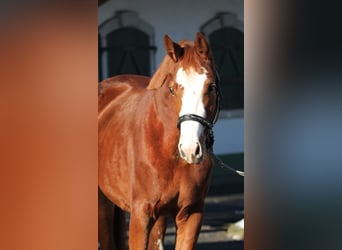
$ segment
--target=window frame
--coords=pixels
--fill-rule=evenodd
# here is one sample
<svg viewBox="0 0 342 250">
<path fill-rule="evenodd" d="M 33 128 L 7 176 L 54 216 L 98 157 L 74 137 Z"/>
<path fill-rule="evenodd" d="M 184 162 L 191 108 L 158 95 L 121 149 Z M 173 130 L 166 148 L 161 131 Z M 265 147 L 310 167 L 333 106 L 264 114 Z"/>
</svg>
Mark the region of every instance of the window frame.
<svg viewBox="0 0 342 250">
<path fill-rule="evenodd" d="M 147 34 L 149 38 L 149 45 L 151 48 L 155 48 L 155 34 L 153 26 L 149 24 L 139 17 L 138 13 L 133 11 L 126 10 L 122 11 L 116 11 L 113 17 L 110 18 L 98 26 L 98 33 L 100 41 L 99 43 L 101 47 L 99 49 L 99 57 L 101 61 L 102 69 L 102 76 L 98 75 L 100 79 L 105 79 L 110 77 L 108 70 L 108 51 L 104 48 L 108 47 L 107 43 L 106 38 L 110 33 L 118 29 L 125 28 L 134 28 Z M 151 75 L 155 66 L 155 49 L 150 49 L 150 73 Z"/>
</svg>

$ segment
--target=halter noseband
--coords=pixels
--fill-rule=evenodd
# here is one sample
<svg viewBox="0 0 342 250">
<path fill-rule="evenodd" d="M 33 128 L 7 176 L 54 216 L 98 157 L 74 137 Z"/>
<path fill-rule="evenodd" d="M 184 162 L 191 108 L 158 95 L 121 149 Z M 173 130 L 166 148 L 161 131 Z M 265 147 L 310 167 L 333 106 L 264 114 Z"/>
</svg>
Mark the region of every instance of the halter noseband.
<svg viewBox="0 0 342 250">
<path fill-rule="evenodd" d="M 179 117 L 177 122 L 177 126 L 178 130 L 180 128 L 180 124 L 185 121 L 196 121 L 200 123 L 209 129 L 211 129 L 213 128 L 213 124 L 212 123 L 208 121 L 204 118 L 195 114 L 186 114 Z"/>
</svg>

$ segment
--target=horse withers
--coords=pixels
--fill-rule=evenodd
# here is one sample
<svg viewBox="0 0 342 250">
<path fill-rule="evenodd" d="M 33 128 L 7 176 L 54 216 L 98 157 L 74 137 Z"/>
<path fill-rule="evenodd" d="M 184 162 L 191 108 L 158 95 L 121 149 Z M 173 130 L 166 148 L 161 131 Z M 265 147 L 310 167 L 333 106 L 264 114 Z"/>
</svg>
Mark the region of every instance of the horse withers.
<svg viewBox="0 0 342 250">
<path fill-rule="evenodd" d="M 194 249 L 202 223 L 205 197 L 209 188 L 212 166 L 212 153 L 213 139 L 212 128 L 218 116 L 219 108 L 219 89 L 213 59 L 207 40 L 201 33 L 197 33 L 194 41 L 183 41 L 177 44 L 165 34 L 164 41 L 166 55 L 152 78 L 134 75 L 120 75 L 105 80 L 99 84 L 98 119 L 98 155 L 99 159 L 98 172 L 99 196 L 99 240 L 101 249 L 123 249 L 125 236 L 124 221 L 121 216 L 123 211 L 130 212 L 129 233 L 129 249 L 162 249 L 168 217 L 173 218 L 176 226 L 176 236 L 175 249 L 179 250 Z"/>
</svg>

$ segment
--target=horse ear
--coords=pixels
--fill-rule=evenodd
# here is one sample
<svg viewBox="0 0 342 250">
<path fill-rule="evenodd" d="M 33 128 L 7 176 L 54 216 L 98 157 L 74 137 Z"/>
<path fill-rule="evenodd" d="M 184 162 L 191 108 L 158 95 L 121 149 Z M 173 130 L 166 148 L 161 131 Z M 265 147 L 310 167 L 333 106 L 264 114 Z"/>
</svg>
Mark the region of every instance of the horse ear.
<svg viewBox="0 0 342 250">
<path fill-rule="evenodd" d="M 183 56 L 184 50 L 180 45 L 172 41 L 172 39 L 167 35 L 165 35 L 164 38 L 164 46 L 167 53 L 172 59 L 175 62 L 177 62 L 179 58 Z"/>
<path fill-rule="evenodd" d="M 208 43 L 205 37 L 202 33 L 198 32 L 197 32 L 195 40 L 195 49 L 198 54 L 203 58 L 208 58 L 210 54 L 210 48 Z"/>
</svg>

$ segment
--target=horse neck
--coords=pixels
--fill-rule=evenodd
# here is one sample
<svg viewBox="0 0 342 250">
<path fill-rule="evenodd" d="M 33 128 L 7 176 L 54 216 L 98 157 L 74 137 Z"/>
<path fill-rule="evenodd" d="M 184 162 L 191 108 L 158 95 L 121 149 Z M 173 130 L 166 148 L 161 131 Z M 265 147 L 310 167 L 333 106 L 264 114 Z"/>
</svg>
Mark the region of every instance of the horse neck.
<svg viewBox="0 0 342 250">
<path fill-rule="evenodd" d="M 174 120 L 175 124 L 176 124 L 178 117 L 178 115 L 174 106 L 174 102 L 173 98 L 174 98 L 171 94 L 167 85 L 168 84 L 164 84 L 159 88 L 154 90 L 154 99 L 157 112 L 158 116 L 162 118 L 168 119 L 168 123 Z"/>
<path fill-rule="evenodd" d="M 151 90 L 152 98 L 150 98 L 151 102 L 149 120 L 150 126 L 154 128 L 155 132 L 153 133 L 157 134 L 162 141 L 166 140 L 168 145 L 172 148 L 177 148 L 179 132 L 177 125 L 178 114 L 176 110 L 174 98 L 170 92 L 166 83 L 164 85 L 157 89 Z"/>
<path fill-rule="evenodd" d="M 158 89 L 167 81 L 171 74 L 174 70 L 175 69 L 175 65 L 167 55 L 163 60 L 161 64 L 157 70 L 152 77 L 147 87 L 147 89 Z"/>
<path fill-rule="evenodd" d="M 174 130 L 178 131 L 176 124 L 177 124 L 178 115 L 174 106 L 174 102 L 173 97 L 170 92 L 168 86 L 169 82 L 172 78 L 172 73 L 175 69 L 175 65 L 168 56 L 166 56 L 158 69 L 152 77 L 149 84 L 146 89 L 153 91 L 154 99 L 153 97 L 154 103 L 155 111 L 159 119 L 164 122 L 162 123 L 166 126 L 169 131 Z"/>
</svg>

